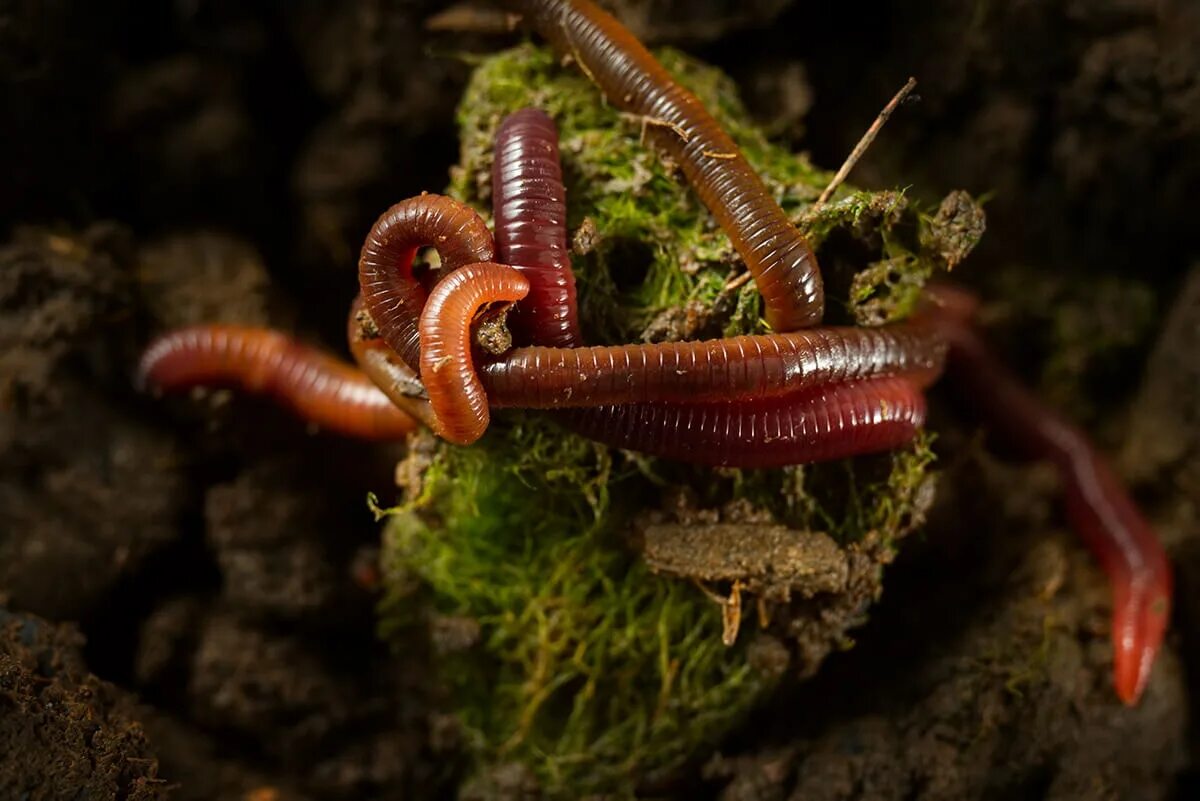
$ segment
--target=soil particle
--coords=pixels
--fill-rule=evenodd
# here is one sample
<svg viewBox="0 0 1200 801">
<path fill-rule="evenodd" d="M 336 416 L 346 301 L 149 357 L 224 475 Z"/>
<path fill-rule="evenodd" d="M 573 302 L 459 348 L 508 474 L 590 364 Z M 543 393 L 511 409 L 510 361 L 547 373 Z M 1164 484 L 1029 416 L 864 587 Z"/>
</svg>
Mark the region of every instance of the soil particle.
<svg viewBox="0 0 1200 801">
<path fill-rule="evenodd" d="M 14 614 L 0 608 L 0 796 L 37 801 L 64 798 L 119 798 L 131 801 L 148 801 L 168 798 L 168 782 L 159 776 L 158 763 L 136 715 L 136 708 L 130 696 L 87 672 L 81 654 L 83 639 L 72 626 L 57 626 L 32 616 Z"/>
</svg>

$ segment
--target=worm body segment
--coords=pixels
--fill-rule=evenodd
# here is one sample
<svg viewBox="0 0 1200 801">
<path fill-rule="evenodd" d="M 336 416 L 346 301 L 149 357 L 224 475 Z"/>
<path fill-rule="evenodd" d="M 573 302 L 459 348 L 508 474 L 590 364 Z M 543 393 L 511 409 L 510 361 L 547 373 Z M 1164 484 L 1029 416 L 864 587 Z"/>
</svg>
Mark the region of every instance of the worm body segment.
<svg viewBox="0 0 1200 801">
<path fill-rule="evenodd" d="M 413 260 L 421 247 L 433 247 L 440 256 L 443 275 L 469 263 L 491 261 L 494 255 L 493 237 L 484 222 L 471 208 L 442 195 L 424 194 L 397 203 L 386 211 L 371 228 L 362 249 L 359 262 L 359 282 L 364 302 L 386 343 L 412 368 L 419 369 L 420 345 L 418 322 L 428 294 L 412 272 Z"/>
<path fill-rule="evenodd" d="M 454 444 L 471 444 L 482 436 L 490 420 L 487 395 L 476 374 L 471 351 L 471 325 L 478 311 L 487 304 L 519 301 L 529 292 L 529 282 L 521 273 L 508 266 L 492 263 L 478 263 L 463 267 L 450 274 L 433 289 L 420 319 L 421 353 L 421 374 L 436 420 L 435 433 Z"/>
<path fill-rule="evenodd" d="M 566 200 L 559 157 L 557 131 L 551 118 L 539 109 L 525 108 L 506 117 L 497 131 L 494 152 L 492 187 L 494 222 L 498 261 L 516 268 L 528 279 L 530 288 L 527 298 L 512 310 L 507 321 L 519 345 L 534 343 L 556 347 L 574 347 L 580 343 L 575 284 L 571 267 L 566 232 Z"/>
<path fill-rule="evenodd" d="M 664 401 L 684 402 L 749 399 L 793 393 L 801 389 L 883 375 L 906 375 L 919 385 L 928 385 L 940 373 L 946 346 L 938 330 L 929 323 L 905 323 L 879 328 L 821 328 L 785 334 L 741 336 L 717 340 L 571 348 L 519 348 L 480 368 L 480 376 L 493 405 L 533 408 L 559 408 Z"/>
<path fill-rule="evenodd" d="M 982 413 L 988 425 L 1028 457 L 1052 462 L 1063 479 L 1067 518 L 1106 572 L 1113 591 L 1114 685 L 1119 696 L 1127 705 L 1135 703 L 1145 688 L 1169 618 L 1173 582 L 1169 562 L 1159 540 L 1104 457 L 1094 449 L 1085 434 L 1037 399 L 996 357 L 965 318 L 972 305 L 970 296 L 954 289 L 938 288 L 931 294 L 947 311 L 939 320 L 950 345 L 948 367 L 952 378 Z"/>
<path fill-rule="evenodd" d="M 163 335 L 151 343 L 140 361 L 138 377 L 141 385 L 169 392 L 200 386 L 230 386 L 271 397 L 294 411 L 299 417 L 335 432 L 362 439 L 382 440 L 399 439 L 416 428 L 416 420 L 398 408 L 360 372 L 346 364 L 273 330 L 231 325 L 207 325 L 181 329 Z"/>
<path fill-rule="evenodd" d="M 784 213 L 738 148 L 694 95 L 679 85 L 639 41 L 620 22 L 588 0 L 509 0 L 561 54 L 576 61 L 614 106 L 645 118 L 648 132 L 681 168 L 694 189 L 727 234 L 753 276 L 764 299 L 767 321 L 775 331 L 791 331 L 819 324 L 823 316 L 824 299 L 821 275 L 810 245 Z"/>
<path fill-rule="evenodd" d="M 925 403 L 921 391 L 906 379 L 878 378 L 870 380 L 816 387 L 788 395 L 757 400 L 702 403 L 655 403 L 614 405 L 562 413 L 572 430 L 610 446 L 641 452 L 668 459 L 701 465 L 764 468 L 823 461 L 891 449 L 910 442 L 925 420 Z"/>
</svg>

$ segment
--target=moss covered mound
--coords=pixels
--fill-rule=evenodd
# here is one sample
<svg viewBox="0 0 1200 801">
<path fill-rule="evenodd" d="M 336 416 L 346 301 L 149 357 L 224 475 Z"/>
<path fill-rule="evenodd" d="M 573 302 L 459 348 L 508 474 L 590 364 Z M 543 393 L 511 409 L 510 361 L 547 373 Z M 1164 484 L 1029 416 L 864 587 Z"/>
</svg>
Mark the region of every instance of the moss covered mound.
<svg viewBox="0 0 1200 801">
<path fill-rule="evenodd" d="M 841 463 L 765 471 L 705 470 L 612 451 L 558 429 L 546 414 L 497 413 L 487 436 L 473 447 L 414 446 L 415 475 L 406 504 L 390 511 L 385 554 L 388 589 L 382 628 L 397 643 L 411 642 L 415 625 L 428 624 L 462 734 L 478 766 L 519 763 L 533 776 L 546 797 L 578 796 L 588 792 L 630 793 L 639 784 L 654 783 L 719 739 L 776 685 L 788 666 L 810 673 L 832 649 L 848 645 L 847 628 L 861 623 L 899 538 L 918 523 L 930 496 L 928 440 L 893 454 Z M 504 115 L 525 106 L 543 107 L 559 124 L 585 338 L 596 343 L 712 336 L 765 330 L 754 284 L 735 281 L 744 268 L 700 201 L 663 160 L 640 143 L 642 121 L 614 111 L 579 71 L 561 67 L 547 50 L 525 46 L 488 58 L 478 67 L 459 110 L 463 154 L 449 191 L 489 216 L 491 149 L 495 129 Z M 820 249 L 829 291 L 830 320 L 877 324 L 907 315 L 926 277 L 962 257 L 981 230 L 969 217 L 979 209 L 960 197 L 929 216 L 910 210 L 903 193 L 843 190 L 818 212 L 809 208 L 830 177 L 801 157 L 774 146 L 750 123 L 729 78 L 680 54 L 665 50 L 661 60 L 708 105 Z M 797 598 L 774 609 L 765 631 L 748 614 L 735 646 L 722 645 L 722 610 L 710 597 L 731 589 L 652 573 L 637 553 L 636 522 L 684 487 L 689 511 L 661 510 L 659 516 L 780 523 L 830 535 L 848 553 L 845 591 Z"/>
</svg>

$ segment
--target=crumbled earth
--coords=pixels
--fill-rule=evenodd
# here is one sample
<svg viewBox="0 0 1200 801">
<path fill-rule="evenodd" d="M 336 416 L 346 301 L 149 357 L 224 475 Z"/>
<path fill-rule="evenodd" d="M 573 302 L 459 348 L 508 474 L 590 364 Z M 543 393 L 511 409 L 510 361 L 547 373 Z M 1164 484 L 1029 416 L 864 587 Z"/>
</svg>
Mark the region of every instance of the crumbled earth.
<svg viewBox="0 0 1200 801">
<path fill-rule="evenodd" d="M 433 613 L 391 653 L 375 637 L 379 538 L 365 495 L 416 497 L 433 451 L 425 440 L 395 472 L 403 448 L 370 448 L 313 435 L 268 404 L 223 393 L 159 400 L 138 395 L 131 379 L 141 345 L 164 328 L 209 320 L 277 325 L 340 348 L 361 235 L 391 201 L 443 186 L 458 149 L 452 117 L 476 58 L 521 40 L 511 32 L 424 29 L 439 2 L 172 3 L 148 12 L 129 0 L 91 4 L 12 2 L 0 10 L 0 110 L 8 136 L 0 155 L 0 681 L 0 797 L 284 801 L 453 797 L 463 774 L 464 735 L 429 675 L 430 653 L 469 653 L 483 632 L 474 618 Z M 1173 632 L 1141 706 L 1124 710 L 1111 693 L 1107 584 L 1062 524 L 1049 471 L 999 461 L 954 407 L 934 396 L 940 478 L 929 524 L 897 544 L 864 540 L 844 554 L 848 593 L 796 592 L 761 631 L 750 592 L 738 645 L 757 674 L 786 679 L 781 691 L 712 753 L 642 788 L 653 797 L 745 799 L 1188 799 L 1200 788 L 1193 688 L 1200 679 L 1200 414 L 1196 394 L 1200 292 L 1190 202 L 1200 179 L 1200 19 L 1186 0 L 882 3 L 869 16 L 856 4 L 618 1 L 617 12 L 653 41 L 679 43 L 733 75 L 770 133 L 835 169 L 884 102 L 912 73 L 920 96 L 900 108 L 850 179 L 859 186 L 907 188 L 851 212 L 867 228 L 902 208 L 927 215 L 931 246 L 957 277 L 985 289 L 984 322 L 1021 372 L 1112 450 L 1171 551 L 1178 587 Z M 732 291 L 642 322 L 646 341 L 718 335 L 741 310 Z M 524 766 L 508 762 L 476 775 L 456 792 L 463 799 L 536 799 L 539 785 Z M 892 289 L 892 265 L 880 262 L 870 285 L 848 286 L 855 251 L 832 241 L 827 269 L 839 297 Z M 690 526 L 763 526 L 753 509 L 716 509 Z M 831 308 L 838 320 L 878 321 L 887 304 Z M 971 202 L 986 195 L 987 235 Z M 577 249 L 603 248 L 578 226 Z"/>
</svg>

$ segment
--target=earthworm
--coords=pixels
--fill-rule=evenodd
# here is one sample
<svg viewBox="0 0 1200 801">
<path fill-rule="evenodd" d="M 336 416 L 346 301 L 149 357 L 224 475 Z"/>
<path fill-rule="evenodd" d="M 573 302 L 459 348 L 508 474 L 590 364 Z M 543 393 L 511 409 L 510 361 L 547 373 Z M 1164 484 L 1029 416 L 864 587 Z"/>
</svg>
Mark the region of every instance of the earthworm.
<svg viewBox="0 0 1200 801">
<path fill-rule="evenodd" d="M 497 260 L 518 269 L 528 280 L 531 289 L 524 302 L 514 307 L 506 321 L 519 344 L 535 343 L 557 347 L 574 347 L 580 343 L 575 286 L 566 237 L 566 201 L 559 156 L 557 131 L 551 117 L 538 109 L 526 108 L 509 115 L 502 122 L 496 134 L 492 179 L 492 191 Z"/>
<path fill-rule="evenodd" d="M 1109 579 L 1114 599 L 1112 634 L 1114 649 L 1114 685 L 1123 702 L 1132 706 L 1143 692 L 1168 622 L 1172 592 L 1170 563 L 1157 537 L 1104 457 L 1094 449 L 1085 434 L 1040 401 L 1000 362 L 965 317 L 974 304 L 973 298 L 963 291 L 940 286 L 930 291 L 931 297 L 949 311 L 936 317 L 950 345 L 948 367 L 952 378 L 995 431 L 1030 458 L 1049 460 L 1056 468 L 1063 482 L 1067 516 L 1072 526 L 1098 560 Z"/>
<path fill-rule="evenodd" d="M 138 368 L 139 385 L 169 392 L 200 386 L 231 386 L 270 397 L 293 410 L 298 417 L 335 432 L 362 439 L 379 440 L 399 439 L 416 428 L 416 420 L 395 406 L 367 377 L 351 366 L 276 331 L 253 327 L 215 324 L 190 327 L 172 331 L 155 339 L 144 352 Z"/>
<path fill-rule="evenodd" d="M 362 249 L 359 264 L 359 282 L 364 302 L 386 343 L 408 365 L 419 372 L 420 346 L 418 322 L 428 294 L 424 286 L 412 275 L 412 264 L 419 247 L 433 247 L 440 256 L 443 276 L 468 263 L 492 261 L 494 254 L 493 238 L 484 221 L 470 208 L 448 197 L 431 194 L 423 194 L 396 204 L 387 210 L 370 229 Z"/>
<path fill-rule="evenodd" d="M 363 373 L 399 408 L 416 418 L 428 428 L 434 428 L 434 417 L 426 392 L 417 375 L 378 335 L 377 329 L 365 308 L 361 294 L 352 302 L 347 321 L 347 341 L 355 362 Z"/>
<path fill-rule="evenodd" d="M 615 107 L 641 116 L 661 147 L 679 165 L 701 199 L 730 238 L 756 282 L 764 301 L 766 320 L 775 331 L 791 331 L 819 324 L 823 316 L 824 300 L 821 274 L 809 243 L 783 212 L 733 141 L 693 94 L 681 87 L 622 23 L 587 0 L 508 0 L 563 56 L 573 59 Z"/>
<path fill-rule="evenodd" d="M 946 345 L 935 325 L 917 321 L 876 328 L 820 328 L 792 333 L 740 336 L 716 340 L 567 348 L 532 347 L 516 349 L 480 367 L 479 376 L 494 407 L 555 408 L 665 401 L 687 402 L 749 399 L 793 393 L 802 389 L 883 375 L 907 375 L 921 387 L 930 384 L 940 372 Z"/>
<path fill-rule="evenodd" d="M 435 433 L 454 444 L 471 444 L 482 436 L 490 420 L 488 399 L 475 371 L 471 350 L 471 324 L 479 310 L 487 304 L 519 301 L 529 292 L 529 282 L 520 272 L 509 266 L 486 262 L 467 265 L 449 274 L 431 292 L 420 319 L 421 357 L 421 374 L 435 417 Z"/>
<path fill-rule="evenodd" d="M 739 402 L 680 403 L 652 403 L 603 406 L 563 413 L 571 429 L 605 444 L 669 459 L 702 465 L 765 468 L 835 459 L 895 448 L 910 442 L 925 421 L 925 403 L 921 391 L 909 380 L 888 377 L 814 387 L 787 395 Z"/>
</svg>

